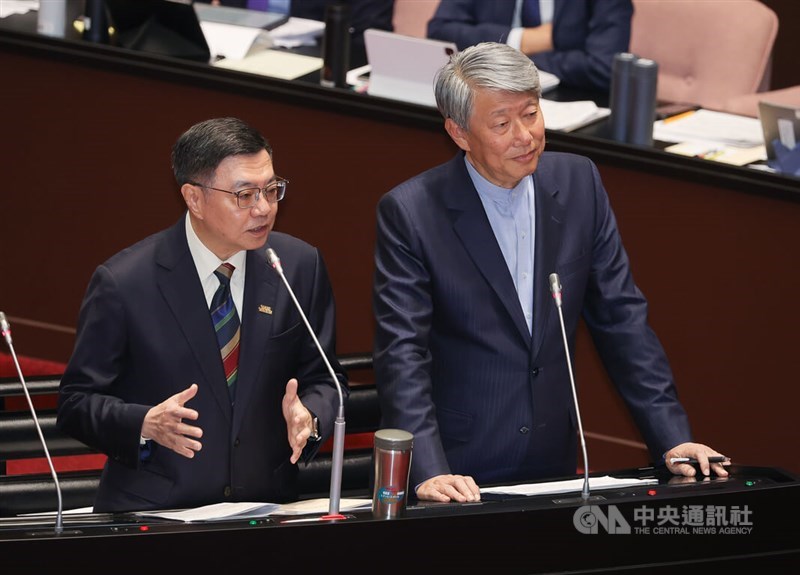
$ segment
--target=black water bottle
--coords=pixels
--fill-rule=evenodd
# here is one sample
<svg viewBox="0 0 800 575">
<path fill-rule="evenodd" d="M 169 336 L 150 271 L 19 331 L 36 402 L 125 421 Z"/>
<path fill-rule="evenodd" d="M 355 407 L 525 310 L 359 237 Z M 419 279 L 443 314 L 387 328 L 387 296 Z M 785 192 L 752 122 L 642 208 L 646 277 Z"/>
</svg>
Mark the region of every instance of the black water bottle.
<svg viewBox="0 0 800 575">
<path fill-rule="evenodd" d="M 632 65 L 631 81 L 632 85 L 631 96 L 631 116 L 629 122 L 629 132 L 628 143 L 645 146 L 653 146 L 653 131 L 657 98 L 658 63 L 650 59 L 638 58 Z"/>
<path fill-rule="evenodd" d="M 628 119 L 630 115 L 631 99 L 631 86 L 632 66 L 636 59 L 635 54 L 624 52 L 615 55 L 612 70 L 612 81 L 610 91 L 610 114 L 611 138 L 620 142 L 627 142 L 629 127 Z"/>
<path fill-rule="evenodd" d="M 349 65 L 350 55 L 350 14 L 348 4 L 332 3 L 327 6 L 325 18 L 325 28 L 322 53 L 323 63 L 320 82 L 322 86 L 345 88 L 347 87 L 346 77 Z"/>
<path fill-rule="evenodd" d="M 109 43 L 108 19 L 104 0 L 86 0 L 85 7 L 85 13 L 83 39 L 90 42 L 105 44 Z"/>
</svg>

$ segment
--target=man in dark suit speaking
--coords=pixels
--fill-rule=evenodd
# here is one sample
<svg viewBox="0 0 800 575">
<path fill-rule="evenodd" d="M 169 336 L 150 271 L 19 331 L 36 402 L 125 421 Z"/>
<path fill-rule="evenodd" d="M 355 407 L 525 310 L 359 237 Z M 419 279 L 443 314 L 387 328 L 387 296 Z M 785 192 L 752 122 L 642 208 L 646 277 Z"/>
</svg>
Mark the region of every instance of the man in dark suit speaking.
<svg viewBox="0 0 800 575">
<path fill-rule="evenodd" d="M 435 78 L 436 101 L 449 135 L 461 150 L 453 159 L 397 186 L 378 201 L 374 296 L 376 323 L 374 366 L 384 426 L 401 428 L 414 434 L 411 480 L 420 499 L 469 501 L 479 498 L 478 484 L 572 475 L 577 470 L 577 422 L 559 319 L 549 288 L 549 274 L 558 273 L 563 287 L 565 323 L 571 350 L 580 317 L 584 318 L 610 376 L 629 407 L 656 463 L 671 457 L 696 457 L 704 474 L 728 475 L 722 464 L 707 461 L 717 451 L 693 441 L 687 416 L 678 399 L 667 357 L 647 321 L 647 303 L 634 282 L 611 207 L 596 167 L 587 157 L 545 151 L 545 122 L 539 107 L 540 87 L 535 64 L 518 50 L 500 43 L 482 43 L 455 54 Z M 694 466 L 666 461 L 673 473 L 695 475 Z"/>
<path fill-rule="evenodd" d="M 270 144 L 254 129 L 234 117 L 203 121 L 183 133 L 173 147 L 173 170 L 188 211 L 175 225 L 120 252 L 98 267 L 92 277 L 81 307 L 75 347 L 60 384 L 57 424 L 62 431 L 108 455 L 94 503 L 95 512 L 182 508 L 227 501 L 282 502 L 296 497 L 297 460 L 312 458 L 322 439 L 331 432 L 339 403 L 336 385 L 280 277 L 268 264 L 264 249 L 271 246 L 282 260 L 283 269 L 346 394 L 346 377 L 335 356 L 335 314 L 332 288 L 319 250 L 296 238 L 271 230 L 288 182 L 275 174 Z"/>
</svg>

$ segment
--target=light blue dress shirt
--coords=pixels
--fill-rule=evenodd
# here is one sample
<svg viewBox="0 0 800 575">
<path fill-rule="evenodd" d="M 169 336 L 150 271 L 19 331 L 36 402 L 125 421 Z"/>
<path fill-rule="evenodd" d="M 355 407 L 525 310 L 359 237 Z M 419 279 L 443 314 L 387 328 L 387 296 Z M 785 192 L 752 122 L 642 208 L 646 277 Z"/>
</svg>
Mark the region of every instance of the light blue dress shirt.
<svg viewBox="0 0 800 575">
<path fill-rule="evenodd" d="M 533 283 L 535 228 L 535 209 L 533 177 L 529 176 L 522 179 L 515 188 L 509 190 L 495 185 L 483 178 L 465 157 L 466 167 L 475 186 L 503 255 L 517 291 L 520 305 L 525 317 L 529 332 L 532 334 L 533 311 Z"/>
</svg>

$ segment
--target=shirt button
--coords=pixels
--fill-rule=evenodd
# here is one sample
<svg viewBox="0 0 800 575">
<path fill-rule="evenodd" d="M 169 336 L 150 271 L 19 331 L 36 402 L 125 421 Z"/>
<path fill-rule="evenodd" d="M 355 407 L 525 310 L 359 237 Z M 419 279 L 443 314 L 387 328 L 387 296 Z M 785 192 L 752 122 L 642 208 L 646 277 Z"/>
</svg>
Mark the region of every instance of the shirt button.
<svg viewBox="0 0 800 575">
<path fill-rule="evenodd" d="M 520 428 L 519 431 L 521 434 L 526 434 L 531 430 L 526 426 L 524 426 Z"/>
</svg>

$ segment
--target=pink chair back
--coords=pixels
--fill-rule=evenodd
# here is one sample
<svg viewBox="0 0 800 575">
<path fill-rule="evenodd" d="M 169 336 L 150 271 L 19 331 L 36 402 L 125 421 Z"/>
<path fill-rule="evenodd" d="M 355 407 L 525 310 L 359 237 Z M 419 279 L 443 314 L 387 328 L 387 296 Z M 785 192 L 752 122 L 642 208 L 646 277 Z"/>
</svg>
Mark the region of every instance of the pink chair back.
<svg viewBox="0 0 800 575">
<path fill-rule="evenodd" d="M 427 24 L 435 12 L 440 0 L 394 0 L 394 11 L 393 20 L 394 32 L 400 34 L 422 38 L 427 37 Z"/>
<path fill-rule="evenodd" d="M 778 29 L 778 18 L 774 11 L 758 0 L 633 0 L 634 7 L 630 51 L 639 56 L 655 60 L 659 65 L 657 97 L 660 101 L 690 103 L 713 109 L 720 109 L 729 99 L 768 89 L 770 57 Z"/>
</svg>

